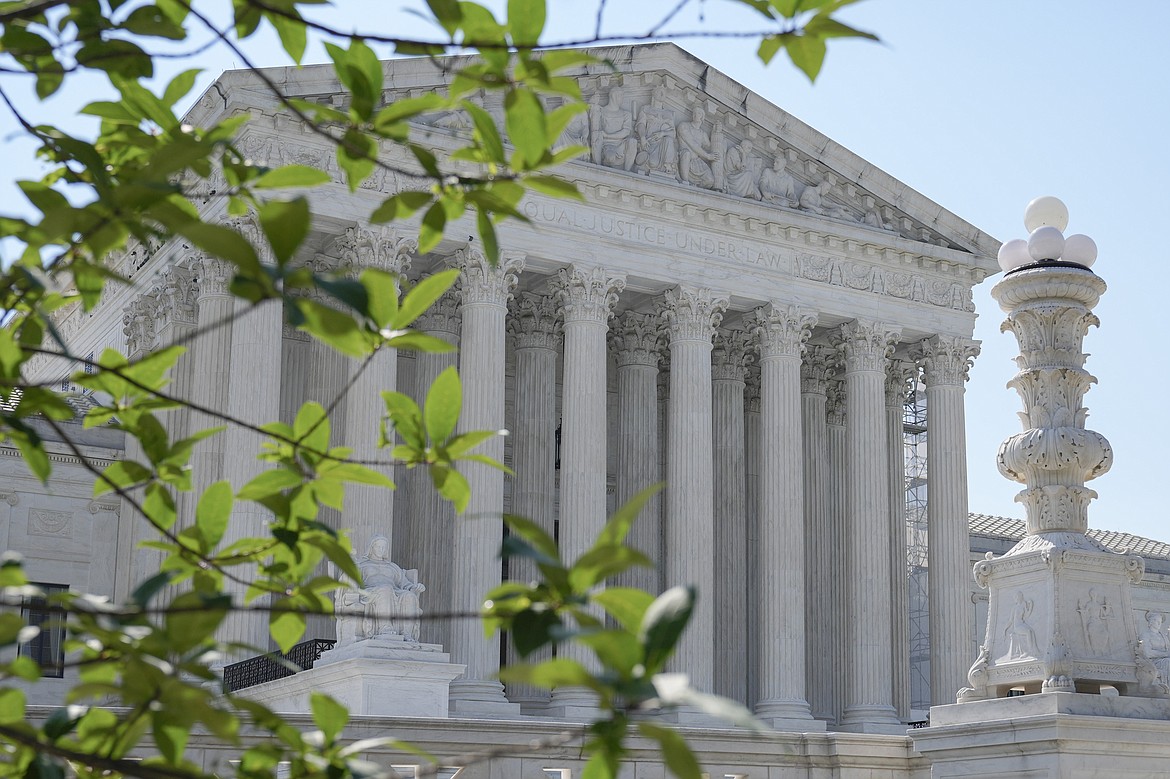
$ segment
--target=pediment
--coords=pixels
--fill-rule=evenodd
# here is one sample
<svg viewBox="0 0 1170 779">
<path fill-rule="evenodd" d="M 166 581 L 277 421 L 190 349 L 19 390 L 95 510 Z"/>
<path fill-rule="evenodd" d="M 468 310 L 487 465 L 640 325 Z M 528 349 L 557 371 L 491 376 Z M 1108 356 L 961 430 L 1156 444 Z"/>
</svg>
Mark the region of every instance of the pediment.
<svg viewBox="0 0 1170 779">
<path fill-rule="evenodd" d="M 673 44 L 596 48 L 600 63 L 581 68 L 576 74 L 589 107 L 566 130 L 560 144 L 589 146 L 589 156 L 567 164 L 561 172 L 578 183 L 636 191 L 642 188 L 678 187 L 677 201 L 697 203 L 718 194 L 723 210 L 734 210 L 727 198 L 737 198 L 767 209 L 770 222 L 808 226 L 811 219 L 837 235 L 861 236 L 876 245 L 944 247 L 952 263 L 968 266 L 978 278 L 995 272 L 999 242 Z M 443 89 L 451 71 L 423 58 L 386 61 L 386 101 Z M 333 79 L 331 66 L 309 66 L 277 80 L 290 94 L 342 107 L 346 99 Z M 460 111 L 427 115 L 416 128 L 441 146 L 443 137 L 471 133 L 470 122 Z M 252 100 L 232 100 L 239 106 L 249 103 L 252 110 L 271 101 L 254 75 L 241 71 L 225 74 L 220 83 L 251 93 Z M 503 124 L 502 94 L 488 92 L 471 97 Z M 283 141 L 271 136 L 252 140 L 258 158 L 267 159 Z M 395 183 L 371 180 L 365 188 L 392 191 Z M 331 155 L 325 151 L 320 162 L 328 166 Z M 273 129 L 283 129 L 279 115 Z"/>
</svg>

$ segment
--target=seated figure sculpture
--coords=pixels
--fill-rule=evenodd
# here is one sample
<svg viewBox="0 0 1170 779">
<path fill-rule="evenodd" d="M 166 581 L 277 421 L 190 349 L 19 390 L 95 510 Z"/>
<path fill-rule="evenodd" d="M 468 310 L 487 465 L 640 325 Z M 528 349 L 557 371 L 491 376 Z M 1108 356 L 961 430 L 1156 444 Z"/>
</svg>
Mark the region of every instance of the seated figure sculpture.
<svg viewBox="0 0 1170 779">
<path fill-rule="evenodd" d="M 364 556 L 355 560 L 363 578 L 362 588 L 339 590 L 337 597 L 337 633 L 339 646 L 352 642 L 384 636 L 399 636 L 408 641 L 418 643 L 420 624 L 418 618 L 422 613 L 418 596 L 426 587 L 417 581 L 417 570 L 404 570 L 389 559 L 389 540 L 379 535 L 371 539 Z"/>
<path fill-rule="evenodd" d="M 1141 634 L 1139 638 L 1140 651 L 1151 663 L 1158 672 L 1159 679 L 1163 684 L 1170 683 L 1170 637 L 1163 628 L 1163 615 L 1159 612 L 1149 610 L 1146 614 L 1147 628 Z"/>
<path fill-rule="evenodd" d="M 623 92 L 620 87 L 614 86 L 609 91 L 607 101 L 603 104 L 594 104 L 590 114 L 592 159 L 596 164 L 618 168 L 628 171 L 632 169 L 637 155 L 637 141 L 633 133 L 633 121 L 629 111 L 622 106 Z"/>
<path fill-rule="evenodd" d="M 759 187 L 762 197 L 765 201 L 786 207 L 795 208 L 799 202 L 797 186 L 795 179 L 786 169 L 787 161 L 783 154 L 777 153 L 772 168 L 763 170 L 760 176 Z"/>
</svg>

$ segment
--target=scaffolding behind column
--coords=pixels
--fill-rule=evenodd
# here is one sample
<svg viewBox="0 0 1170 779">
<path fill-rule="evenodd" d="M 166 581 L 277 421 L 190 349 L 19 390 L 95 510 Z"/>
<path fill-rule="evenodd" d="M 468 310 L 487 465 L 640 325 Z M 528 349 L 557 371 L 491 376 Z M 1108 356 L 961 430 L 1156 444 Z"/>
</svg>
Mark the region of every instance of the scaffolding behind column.
<svg viewBox="0 0 1170 779">
<path fill-rule="evenodd" d="M 930 707 L 929 629 L 928 606 L 928 577 L 927 494 L 928 490 L 926 388 L 920 381 L 914 380 L 914 385 L 908 393 L 904 406 L 903 425 L 905 449 L 907 548 L 907 574 L 909 581 L 910 670 L 911 708 L 924 711 Z"/>
</svg>

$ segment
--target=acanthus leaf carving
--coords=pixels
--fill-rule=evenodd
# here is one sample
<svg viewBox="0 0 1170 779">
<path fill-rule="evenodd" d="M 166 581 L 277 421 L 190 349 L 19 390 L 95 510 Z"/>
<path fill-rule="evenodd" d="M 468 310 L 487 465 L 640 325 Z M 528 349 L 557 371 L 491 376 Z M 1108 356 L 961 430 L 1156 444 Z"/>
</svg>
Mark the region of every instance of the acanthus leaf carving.
<svg viewBox="0 0 1170 779">
<path fill-rule="evenodd" d="M 700 341 L 711 343 L 729 302 L 729 298 L 715 293 L 709 289 L 687 285 L 680 285 L 664 292 L 663 317 L 666 321 L 670 344 L 679 341 Z"/>
<path fill-rule="evenodd" d="M 799 358 L 817 320 L 816 315 L 793 305 L 783 306 L 768 304 L 755 310 L 752 315 L 753 330 L 762 360 L 784 357 Z"/>
<path fill-rule="evenodd" d="M 662 358 L 663 348 L 663 335 L 659 319 L 655 315 L 629 310 L 617 316 L 609 334 L 610 345 L 615 354 L 618 366 L 633 365 L 658 366 Z"/>
</svg>

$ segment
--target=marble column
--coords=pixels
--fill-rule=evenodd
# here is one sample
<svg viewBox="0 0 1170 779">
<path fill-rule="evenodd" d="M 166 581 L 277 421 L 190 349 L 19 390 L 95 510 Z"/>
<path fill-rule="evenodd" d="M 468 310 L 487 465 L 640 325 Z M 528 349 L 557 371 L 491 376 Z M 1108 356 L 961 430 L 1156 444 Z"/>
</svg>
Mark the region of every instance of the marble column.
<svg viewBox="0 0 1170 779">
<path fill-rule="evenodd" d="M 196 267 L 198 275 L 198 329 L 201 333 L 191 349 L 195 361 L 193 399 L 197 404 L 210 409 L 227 409 L 229 380 L 231 372 L 231 349 L 233 326 L 234 298 L 228 290 L 235 271 L 235 265 L 216 258 L 200 257 Z M 225 477 L 224 460 L 226 433 L 221 433 L 199 443 L 192 454 L 193 489 L 196 496 L 200 495 L 213 483 Z M 201 428 L 219 425 L 223 422 L 211 416 L 201 414 L 196 416 L 196 427 Z"/>
<path fill-rule="evenodd" d="M 846 669 L 848 661 L 848 632 L 851 612 L 848 587 L 847 550 L 849 521 L 846 504 L 847 414 L 844 380 L 840 373 L 834 373 L 826 384 L 826 459 L 829 475 L 826 479 L 828 494 L 824 509 L 828 520 L 824 530 L 829 565 L 823 580 L 837 585 L 827 587 L 831 611 L 823 618 L 828 636 L 825 642 L 831 653 L 818 659 L 822 664 L 822 675 L 832 675 L 827 691 L 831 696 L 831 721 L 839 723 L 846 704 Z"/>
<path fill-rule="evenodd" d="M 711 363 L 712 340 L 729 300 L 703 288 L 682 285 L 666 292 L 664 312 L 668 331 L 671 364 L 668 418 L 669 451 L 667 465 L 666 585 L 694 586 L 697 598 L 689 626 L 677 645 L 671 668 L 688 674 L 692 687 L 710 693 L 714 679 L 714 563 L 712 386 Z"/>
<path fill-rule="evenodd" d="M 353 450 L 351 457 L 357 461 L 389 461 L 389 449 L 379 449 L 377 445 L 380 427 L 386 408 L 381 392 L 397 390 L 398 352 L 385 346 L 376 352 L 367 360 L 350 359 L 347 364 L 349 382 L 343 442 Z M 378 229 L 348 228 L 335 241 L 335 248 L 349 275 L 356 280 L 367 267 L 401 278 L 409 269 L 412 255 L 417 249 L 417 239 L 387 226 Z M 342 515 L 342 526 L 349 530 L 355 552 L 363 555 L 374 536 L 381 535 L 392 541 L 394 535 L 395 494 L 393 490 L 371 485 L 350 484 L 346 486 L 345 505 Z M 395 475 L 390 465 L 370 466 L 393 480 Z"/>
<path fill-rule="evenodd" d="M 837 664 L 842 634 L 836 630 L 840 605 L 834 601 L 840 591 L 839 580 L 833 578 L 835 564 L 842 557 L 843 547 L 831 506 L 830 481 L 834 474 L 830 464 L 827 424 L 827 382 L 837 359 L 835 350 L 827 346 L 808 346 L 801 367 L 801 406 L 803 503 L 806 571 L 806 612 L 807 693 L 812 717 L 827 722 L 835 721 L 838 713 L 836 704 L 841 665 Z M 844 437 L 844 428 L 841 424 L 840 437 Z"/>
<path fill-rule="evenodd" d="M 665 486 L 660 494 L 657 538 L 659 553 L 654 559 L 657 567 L 655 571 L 657 586 L 652 592 L 656 594 L 663 592 L 667 586 L 667 533 L 669 522 L 667 492 L 666 486 L 669 475 L 669 461 L 671 457 L 669 443 L 669 410 L 671 367 L 669 346 L 664 342 L 660 357 L 657 388 L 658 450 L 660 454 L 658 466 L 658 481 Z M 665 333 L 663 337 L 666 342 Z"/>
<path fill-rule="evenodd" d="M 749 364 L 745 377 L 744 433 L 745 451 L 745 521 L 747 536 L 747 582 L 757 582 L 761 568 L 769 563 L 762 559 L 759 547 L 760 538 L 759 503 L 760 496 L 761 438 L 760 414 L 761 404 L 760 390 L 761 376 L 759 365 L 753 362 Z M 748 620 L 746 636 L 747 670 L 747 695 L 745 704 L 752 709 L 759 698 L 761 669 L 760 654 L 760 629 L 755 618 Z M 757 614 L 759 606 L 760 594 L 754 586 L 747 588 L 746 606 L 748 615 Z"/>
<path fill-rule="evenodd" d="M 713 493 L 715 570 L 719 572 L 714 581 L 715 636 L 721 637 L 714 645 L 714 693 L 742 702 L 747 700 L 747 640 L 724 640 L 733 636 L 748 637 L 747 593 L 755 584 L 748 581 L 748 552 L 746 502 L 744 393 L 746 369 L 751 341 L 745 331 L 723 329 L 717 333 L 712 354 L 713 448 L 714 470 Z"/>
<path fill-rule="evenodd" d="M 508 301 L 524 263 L 523 256 L 503 256 L 494 267 L 476 248 L 458 250 L 455 259 L 462 272 L 462 321 L 460 369 L 463 386 L 463 408 L 459 423 L 459 432 L 504 428 L 505 328 Z M 503 473 L 486 465 L 472 462 L 460 467 L 470 487 L 470 501 L 464 514 L 457 520 L 451 554 L 456 563 L 452 572 L 452 608 L 457 612 L 479 612 L 485 593 L 500 583 L 501 570 L 498 555 L 502 541 Z M 498 635 L 485 638 L 480 619 L 462 618 L 452 620 L 450 648 L 453 662 L 467 665 L 463 676 L 450 684 L 451 711 L 458 714 L 518 714 L 519 707 L 506 701 L 501 683 L 495 679 L 499 667 L 500 651 Z M 503 460 L 503 439 L 496 436 L 477 449 L 498 462 Z"/>
<path fill-rule="evenodd" d="M 571 562 L 590 549 L 606 523 L 607 506 L 606 415 L 607 396 L 606 375 L 608 318 L 625 283 L 624 276 L 613 274 L 603 269 L 574 266 L 560 271 L 556 287 L 564 318 L 564 365 L 562 378 L 560 504 L 559 542 L 563 559 Z M 549 710 L 563 716 L 587 715 L 595 711 L 596 697 L 588 688 L 557 688 L 553 692 Z M 562 645 L 562 655 L 591 666 L 593 655 L 591 651 L 579 645 Z"/>
<path fill-rule="evenodd" d="M 418 568 L 421 581 L 427 588 L 420 599 L 424 613 L 435 615 L 452 612 L 452 582 L 454 563 L 452 555 L 457 521 L 454 508 L 434 487 L 427 469 L 419 467 L 408 471 L 406 479 L 408 510 L 396 517 L 393 545 L 395 558 L 405 568 Z M 452 287 L 415 321 L 415 329 L 459 347 L 460 342 L 462 292 Z M 456 363 L 457 353 L 415 353 L 410 395 L 422 405 L 431 385 L 441 372 Z M 451 620 L 429 619 L 421 624 L 420 640 L 449 647 Z"/>
<path fill-rule="evenodd" d="M 889 481 L 889 542 L 891 574 L 892 656 L 891 683 L 894 705 L 900 721 L 908 722 L 910 715 L 910 658 L 909 590 L 907 549 L 904 419 L 904 406 L 910 381 L 916 377 L 918 369 L 911 363 L 897 359 L 890 359 L 887 366 L 885 391 L 886 407 L 887 456 Z"/>
<path fill-rule="evenodd" d="M 933 705 L 952 703 L 958 690 L 965 686 L 973 644 L 971 620 L 968 507 L 964 401 L 965 384 L 971 364 L 980 351 L 978 343 L 962 337 L 937 335 L 919 343 L 912 353 L 921 365 L 927 390 L 927 466 L 929 482 L 927 495 L 928 547 L 928 588 L 930 651 L 931 700 Z"/>
<path fill-rule="evenodd" d="M 129 500 L 123 500 L 120 512 L 121 516 L 131 518 L 132 530 L 120 549 L 120 557 L 129 561 L 131 592 L 140 583 L 158 572 L 163 558 L 160 551 L 139 546 L 142 540 L 157 540 L 157 532 L 130 504 Z M 123 313 L 123 332 L 126 336 L 125 355 L 131 363 L 141 359 L 155 346 L 155 299 L 149 291 L 138 294 L 127 303 Z M 137 438 L 126 436 L 124 458 L 129 461 L 143 461 L 145 457 Z"/>
<path fill-rule="evenodd" d="M 241 299 L 235 299 L 235 323 L 232 329 L 232 367 L 228 381 L 228 411 L 234 417 L 259 425 L 278 420 L 280 412 L 281 355 L 283 309 L 279 301 L 266 301 L 255 305 Z M 250 430 L 232 426 L 225 434 L 224 472 L 237 490 L 269 467 L 257 459 L 264 437 Z M 231 518 L 230 537 L 225 536 L 225 545 L 238 538 L 268 535 L 270 512 L 258 503 L 237 501 Z M 249 643 L 264 651 L 269 647 L 267 615 L 261 614 L 242 614 L 220 634 L 224 640 Z M 254 219 L 233 220 L 232 224 L 257 248 L 263 262 L 272 262 L 266 241 Z"/>
<path fill-rule="evenodd" d="M 779 729 L 811 729 L 814 724 L 806 698 L 805 637 L 805 528 L 804 524 L 800 381 L 801 353 L 817 317 L 796 307 L 771 305 L 755 310 L 754 317 L 761 367 L 761 471 L 767 474 L 760 491 L 760 556 L 771 563 L 760 568 L 760 580 L 754 584 L 760 591 L 758 620 L 761 640 L 760 698 L 755 707 L 756 716 Z"/>
<path fill-rule="evenodd" d="M 846 705 L 840 728 L 863 732 L 896 732 L 901 726 L 893 707 L 890 681 L 891 651 L 890 557 L 888 552 L 889 496 L 884 388 L 886 359 L 901 332 L 881 323 L 854 320 L 841 326 L 840 343 L 844 357 L 847 413 L 846 444 L 846 508 L 850 523 L 847 540 L 847 588 L 850 597 Z"/>
<path fill-rule="evenodd" d="M 514 299 L 508 322 L 515 358 L 514 423 L 512 427 L 512 513 L 533 520 L 551 536 L 555 533 L 556 508 L 556 433 L 558 422 L 556 402 L 557 362 L 561 348 L 562 331 L 559 306 L 553 296 L 524 291 Z M 548 702 L 548 692 L 530 685 L 508 684 L 506 696 L 526 713 L 535 713 Z M 535 562 L 528 558 L 514 557 L 509 561 L 509 579 L 526 582 L 539 578 Z M 526 661 L 539 662 L 551 656 L 548 651 L 540 651 Z M 514 646 L 509 645 L 509 658 L 519 660 Z"/>
<path fill-rule="evenodd" d="M 610 345 L 616 357 L 618 418 L 617 422 L 615 504 L 620 507 L 645 488 L 662 480 L 657 393 L 662 340 L 658 318 L 651 314 L 627 311 L 617 317 L 610 334 Z M 661 498 L 658 494 L 648 502 L 631 529 L 627 543 L 656 561 L 661 560 Z M 620 585 L 639 588 L 655 594 L 659 592 L 660 570 L 636 567 L 618 576 Z"/>
</svg>

